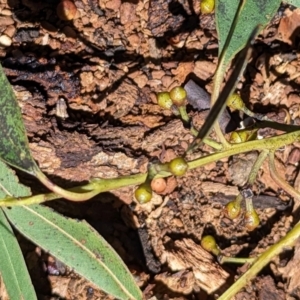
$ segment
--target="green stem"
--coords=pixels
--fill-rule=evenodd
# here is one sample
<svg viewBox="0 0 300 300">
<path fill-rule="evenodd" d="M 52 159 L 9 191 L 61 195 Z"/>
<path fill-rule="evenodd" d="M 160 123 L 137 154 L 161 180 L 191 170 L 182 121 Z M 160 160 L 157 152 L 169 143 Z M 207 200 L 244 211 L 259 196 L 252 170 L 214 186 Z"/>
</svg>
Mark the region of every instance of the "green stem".
<svg viewBox="0 0 300 300">
<path fill-rule="evenodd" d="M 249 141 L 241 144 L 234 144 L 230 146 L 230 148 L 225 150 L 221 152 L 214 153 L 204 157 L 188 162 L 189 169 L 194 169 L 224 158 L 241 153 L 247 152 L 255 150 L 261 151 L 266 150 L 274 150 L 289 144 L 292 144 L 300 139 L 300 131 L 296 131 L 298 132 L 293 132 L 274 137 L 269 138 L 260 140 Z"/>
<path fill-rule="evenodd" d="M 211 97 L 211 106 L 212 108 L 220 94 L 220 89 L 222 85 L 224 79 L 224 75 L 228 65 L 225 64 L 225 60 L 228 47 L 231 40 L 231 38 L 235 29 L 241 12 L 243 7 L 245 4 L 245 0 L 241 0 L 239 6 L 237 10 L 229 32 L 224 45 L 222 51 L 220 55 L 218 66 L 214 76 L 213 89 Z M 224 147 L 224 149 L 229 148 L 229 144 L 222 132 L 220 127 L 219 122 L 215 122 L 214 127 L 217 136 Z"/>
<path fill-rule="evenodd" d="M 237 58 L 237 62 L 235 67 L 226 85 L 218 96 L 216 101 L 213 106 L 212 106 L 205 122 L 199 131 L 198 135 L 194 140 L 189 147 L 186 152 L 187 153 L 191 152 L 195 147 L 200 147 L 203 142 L 203 138 L 204 138 L 209 134 L 211 130 L 213 125 L 218 121 L 219 116 L 225 108 L 227 99 L 233 92 L 236 86 L 237 79 L 243 72 L 246 66 L 246 62 L 247 62 L 250 55 L 251 51 L 248 51 L 250 47 L 252 39 L 257 35 L 259 27 L 256 27 L 253 31 L 249 39 L 248 40 L 247 44 L 242 51 L 238 54 Z M 223 145 L 225 149 L 230 148 L 230 144 L 225 140 Z M 240 2 L 244 4 L 245 0 Z"/>
<path fill-rule="evenodd" d="M 187 124 L 191 123 L 190 122 L 190 117 L 188 115 L 186 110 L 186 106 L 179 106 L 178 109 L 182 120 Z"/>
<path fill-rule="evenodd" d="M 203 143 L 211 147 L 216 150 L 221 151 L 223 149 L 223 145 L 210 138 L 204 138 L 203 141 Z M 198 131 L 192 126 L 190 130 L 192 135 L 196 136 L 198 135 Z"/>
<path fill-rule="evenodd" d="M 243 264 L 247 263 L 252 264 L 254 261 L 255 263 L 256 258 L 241 258 L 233 257 L 221 256 L 218 260 L 220 264 L 229 263 Z"/>
<path fill-rule="evenodd" d="M 226 68 L 224 64 L 224 56 L 222 52 L 219 62 L 218 67 L 215 73 L 214 78 L 213 85 L 213 89 L 211 97 L 211 106 L 212 108 L 217 99 L 219 94 L 220 94 L 220 89 L 222 85 L 224 79 L 224 75 Z M 228 142 L 222 132 L 219 122 L 215 122 L 214 127 L 213 127 L 219 140 L 224 147 L 228 147 Z"/>
<path fill-rule="evenodd" d="M 297 132 L 293 132 L 270 138 L 261 140 L 250 141 L 242 144 L 237 144 L 231 145 L 229 149 L 202 157 L 188 163 L 189 169 L 193 169 L 236 154 L 256 150 L 273 150 L 300 140 L 300 131 Z M 146 180 L 147 174 L 140 174 L 110 179 L 94 179 L 87 185 L 67 190 L 60 189 L 67 193 L 67 195 L 79 195 L 76 201 L 84 201 L 83 199 L 87 200 L 102 192 L 103 192 L 131 185 L 137 185 L 142 183 Z M 14 198 L 8 198 L 0 201 L 0 206 L 28 205 L 35 203 L 39 203 L 64 197 L 60 192 L 59 186 L 59 193 L 56 192 L 44 195 L 40 195 L 18 199 Z M 44 174 L 41 178 L 48 184 L 49 180 Z M 166 177 L 170 175 L 170 173 L 167 172 L 159 177 Z M 297 199 L 299 195 L 297 191 Z"/>
<path fill-rule="evenodd" d="M 220 127 L 220 126 L 219 122 L 215 122 L 214 127 L 213 127 L 216 134 L 219 140 L 223 146 L 224 149 L 228 149 L 230 146 L 230 144 L 226 139 Z"/>
<path fill-rule="evenodd" d="M 140 173 L 140 174 L 118 177 L 119 178 L 103 179 L 92 179 L 90 185 L 91 185 L 95 186 L 93 187 L 98 190 L 98 193 L 104 192 L 116 189 L 133 185 L 138 185 L 145 182 L 145 181 L 147 177 L 147 173 Z"/>
<path fill-rule="evenodd" d="M 64 189 L 60 187 L 55 184 L 46 176 L 43 173 L 40 169 L 37 169 L 35 173 L 36 178 L 48 188 L 48 189 L 66 199 L 77 202 L 78 201 L 84 201 L 90 199 L 96 195 L 98 191 L 94 190 L 89 192 L 81 193 L 75 193 Z"/>
<path fill-rule="evenodd" d="M 211 147 L 216 150 L 221 151 L 223 149 L 223 145 L 209 138 L 204 138 L 203 140 L 204 144 L 205 144 Z"/>
<path fill-rule="evenodd" d="M 249 284 L 252 279 L 256 277 L 259 272 L 277 255 L 278 255 L 287 248 L 294 246 L 300 235 L 300 221 L 290 232 L 277 243 L 273 245 L 261 255 L 258 257 L 250 269 L 244 274 L 224 293 L 217 300 L 226 300 L 231 299 L 244 287 Z"/>
<path fill-rule="evenodd" d="M 288 193 L 294 197 L 295 199 L 300 200 L 300 192 L 295 189 L 286 182 L 278 173 L 276 169 L 275 162 L 275 156 L 274 151 L 271 151 L 269 154 L 269 165 L 270 173 L 271 177 L 278 186 L 282 188 Z"/>
<path fill-rule="evenodd" d="M 249 212 L 253 212 L 254 209 L 253 204 L 252 198 L 247 198 L 245 199 L 246 211 Z"/>
<path fill-rule="evenodd" d="M 241 194 L 242 193 L 239 193 L 233 202 L 234 202 L 235 208 L 235 209 L 239 209 L 241 208 L 241 204 L 244 198 L 243 197 Z"/>
<path fill-rule="evenodd" d="M 260 120 L 271 121 L 273 121 L 267 118 L 269 117 L 261 115 L 253 112 L 244 105 L 244 107 L 239 110 L 241 111 L 245 114 L 255 119 Z"/>
<path fill-rule="evenodd" d="M 251 171 L 249 175 L 247 183 L 251 185 L 253 185 L 255 181 L 260 168 L 267 157 L 269 153 L 269 151 L 267 150 L 263 150 L 259 155 L 255 163 L 252 167 Z"/>
<path fill-rule="evenodd" d="M 140 174 L 110 179 L 93 179 L 89 184 L 79 187 L 75 187 L 65 191 L 69 193 L 82 195 L 89 194 L 91 198 L 95 196 L 100 193 L 132 185 L 137 185 L 142 183 L 146 180 L 147 174 Z M 42 194 L 34 196 L 21 198 L 6 198 L 0 201 L 0 206 L 4 206 L 6 207 L 26 205 L 37 204 L 56 199 L 62 198 L 61 194 L 55 193 L 49 193 L 47 194 Z M 88 192 L 82 193 L 85 191 L 90 191 Z M 80 201 L 85 201 L 84 199 Z"/>
</svg>

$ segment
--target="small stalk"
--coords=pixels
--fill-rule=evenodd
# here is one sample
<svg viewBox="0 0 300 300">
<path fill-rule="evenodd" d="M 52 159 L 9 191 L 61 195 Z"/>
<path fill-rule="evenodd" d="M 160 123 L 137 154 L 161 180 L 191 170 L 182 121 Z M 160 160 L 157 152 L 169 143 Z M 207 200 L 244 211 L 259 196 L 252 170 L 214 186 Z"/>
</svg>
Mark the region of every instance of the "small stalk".
<svg viewBox="0 0 300 300">
<path fill-rule="evenodd" d="M 297 132 L 292 132 L 278 136 L 260 140 L 249 141 L 241 144 L 235 144 L 231 145 L 229 149 L 225 149 L 224 151 L 211 154 L 189 162 L 188 161 L 189 169 L 192 169 L 203 166 L 209 163 L 234 155 L 255 150 L 261 151 L 266 150 L 274 150 L 292 143 L 296 141 L 300 140 L 300 131 L 295 131 Z"/>
<path fill-rule="evenodd" d="M 235 257 L 221 256 L 218 258 L 218 262 L 221 264 L 227 263 L 242 264 L 248 263 L 249 264 L 253 264 L 256 260 L 256 258 L 241 258 Z"/>
<path fill-rule="evenodd" d="M 256 179 L 258 173 L 263 163 L 267 157 L 269 153 L 269 151 L 267 150 L 263 150 L 259 155 L 255 162 L 255 164 L 253 165 L 249 175 L 248 178 L 247 184 L 249 185 L 253 185 Z"/>
<path fill-rule="evenodd" d="M 257 275 L 274 257 L 278 255 L 286 249 L 291 247 L 295 245 L 300 236 L 300 221 L 290 232 L 277 243 L 267 249 L 264 253 L 259 256 L 253 264 L 251 268 L 247 271 L 224 293 L 217 300 L 225 300 L 232 299 L 239 291 L 253 280 Z"/>
<path fill-rule="evenodd" d="M 203 141 L 203 143 L 207 145 L 216 150 L 221 151 L 223 149 L 223 145 L 222 144 L 215 141 L 209 138 L 204 138 Z"/>
<path fill-rule="evenodd" d="M 284 180 L 278 173 L 276 169 L 275 162 L 275 156 L 274 151 L 271 151 L 269 154 L 269 165 L 270 173 L 271 177 L 277 185 L 283 189 L 292 196 L 299 201 L 300 199 L 300 192 L 295 189 Z"/>
<path fill-rule="evenodd" d="M 44 174 L 40 169 L 37 169 L 35 173 L 36 178 L 42 183 L 50 190 L 55 193 L 59 195 L 63 198 L 67 199 L 71 201 L 75 201 L 75 202 L 88 200 L 95 196 L 95 191 L 93 191 L 82 193 L 75 193 L 64 189 L 60 187 L 55 184 L 46 176 Z"/>
<path fill-rule="evenodd" d="M 165 177 L 170 176 L 173 174 L 170 172 L 169 165 L 168 163 L 157 163 L 159 164 L 155 164 L 150 168 L 154 170 L 155 170 L 157 176 L 158 175 L 160 177 Z M 150 171 L 153 172 L 154 175 L 154 171 Z"/>
<path fill-rule="evenodd" d="M 184 122 L 184 123 L 189 124 L 190 122 L 190 118 L 187 113 L 186 108 L 186 107 L 184 104 L 183 106 L 179 106 L 178 108 L 181 118 Z"/>
<path fill-rule="evenodd" d="M 140 174 L 110 179 L 94 179 L 89 183 L 79 187 L 75 187 L 65 191 L 77 194 L 86 194 L 86 190 L 91 195 L 93 193 L 92 197 L 97 195 L 97 194 L 132 185 L 137 185 L 141 184 L 145 181 L 147 177 L 147 173 L 145 174 Z M 55 193 L 49 193 L 47 194 L 43 194 L 27 197 L 18 198 L 8 197 L 0 201 L 0 206 L 8 207 L 25 205 L 38 204 L 48 201 L 55 200 L 62 198 L 61 194 Z"/>
<path fill-rule="evenodd" d="M 253 112 L 245 106 L 241 109 L 242 112 L 251 117 L 258 120 L 263 121 L 272 121 L 272 120 L 268 118 L 268 117 L 261 114 L 255 113 Z"/>
</svg>

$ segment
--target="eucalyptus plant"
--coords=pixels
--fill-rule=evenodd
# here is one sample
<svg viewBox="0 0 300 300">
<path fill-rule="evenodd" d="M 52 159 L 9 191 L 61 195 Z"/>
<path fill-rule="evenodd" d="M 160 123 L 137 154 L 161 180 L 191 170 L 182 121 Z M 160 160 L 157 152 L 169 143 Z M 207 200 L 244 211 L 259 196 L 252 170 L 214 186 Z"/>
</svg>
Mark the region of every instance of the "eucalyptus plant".
<svg viewBox="0 0 300 300">
<path fill-rule="evenodd" d="M 0 109 L 2 138 L 0 148 L 0 177 L 1 181 L 0 220 L 0 245 L 3 257 L 0 262 L 0 271 L 9 295 L 11 299 L 36 299 L 22 255 L 11 227 L 11 224 L 22 234 L 72 268 L 77 272 L 108 293 L 120 299 L 142 299 L 142 294 L 124 263 L 102 237 L 85 222 L 78 222 L 64 217 L 40 204 L 46 201 L 63 198 L 73 201 L 87 201 L 99 193 L 132 185 L 148 189 L 150 196 L 144 197 L 145 202 L 151 200 L 151 191 L 150 182 L 157 177 L 182 176 L 189 170 L 200 167 L 223 158 L 255 150 L 261 152 L 250 173 L 247 183 L 242 191 L 227 208 L 233 219 L 239 213 L 241 201 L 245 200 L 248 214 L 248 223 L 250 231 L 258 223 L 252 203 L 251 187 L 264 160 L 268 158 L 271 175 L 274 181 L 299 202 L 300 193 L 281 178 L 275 167 L 275 150 L 300 140 L 300 128 L 295 126 L 280 124 L 262 118 L 256 125 L 262 127 L 280 128 L 285 134 L 260 140 L 249 138 L 241 139 L 241 143 L 232 143 L 226 139 L 217 120 L 231 96 L 251 54 L 251 44 L 261 29 L 265 27 L 279 8 L 280 0 L 253 1 L 230 1 L 220 0 L 215 3 L 216 22 L 219 39 L 219 62 L 214 78 L 210 114 L 202 128 L 198 131 L 191 126 L 191 131 L 195 137 L 184 156 L 176 158 L 168 164 L 159 163 L 150 165 L 147 173 L 120 177 L 112 179 L 95 178 L 85 185 L 66 190 L 51 182 L 42 172 L 31 155 L 21 113 L 11 87 L 0 66 Z M 276 255 L 288 246 L 292 246 L 300 235 L 300 224 L 297 224 L 282 240 L 268 249 L 256 259 L 252 260 L 250 269 L 218 299 L 230 299 L 244 286 Z M 52 193 L 32 195 L 30 189 L 22 185 L 8 165 L 22 170 L 38 178 Z M 191 124 L 191 120 L 186 112 L 184 103 L 186 96 L 179 88 L 181 103 L 173 90 L 171 94 L 160 94 L 159 102 L 167 108 L 176 105 L 175 111 L 185 123 Z M 192 160 L 188 159 L 190 152 L 197 148 L 201 147 L 204 142 L 215 149 L 215 153 Z M 232 64 L 233 71 L 225 86 L 221 91 L 225 73 Z M 213 128 L 218 140 L 211 140 L 208 136 Z M 239 108 L 250 114 L 243 104 Z M 140 193 L 136 193 L 138 199 Z M 70 257 L 69 253 L 75 254 Z"/>
</svg>

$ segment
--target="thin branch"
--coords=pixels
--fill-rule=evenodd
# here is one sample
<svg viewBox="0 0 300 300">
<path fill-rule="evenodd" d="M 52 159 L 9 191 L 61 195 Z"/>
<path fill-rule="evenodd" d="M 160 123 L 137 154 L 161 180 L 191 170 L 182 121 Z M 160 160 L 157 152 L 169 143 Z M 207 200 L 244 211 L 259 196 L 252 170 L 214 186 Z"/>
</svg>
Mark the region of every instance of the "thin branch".
<svg viewBox="0 0 300 300">
<path fill-rule="evenodd" d="M 271 151 L 269 154 L 269 166 L 271 178 L 273 179 L 275 183 L 283 189 L 297 200 L 298 204 L 299 203 L 300 197 L 300 192 L 295 189 L 284 180 L 278 173 L 276 169 L 275 162 L 275 155 L 274 151 Z"/>
</svg>

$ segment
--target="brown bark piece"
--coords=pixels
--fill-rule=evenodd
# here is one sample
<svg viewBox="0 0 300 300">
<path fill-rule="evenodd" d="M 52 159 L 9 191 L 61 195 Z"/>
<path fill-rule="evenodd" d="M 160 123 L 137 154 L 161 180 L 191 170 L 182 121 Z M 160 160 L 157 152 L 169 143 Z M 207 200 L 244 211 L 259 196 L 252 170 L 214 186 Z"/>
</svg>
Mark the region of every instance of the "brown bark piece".
<svg viewBox="0 0 300 300">
<path fill-rule="evenodd" d="M 137 149 L 141 148 L 142 141 L 145 134 L 148 130 L 146 127 L 141 125 L 140 126 L 136 126 L 124 127 L 105 127 L 107 128 L 96 127 L 89 130 L 92 137 L 100 144 L 106 148 L 117 148 L 122 147 L 126 152 L 127 147 L 129 152 L 130 149 Z"/>
<path fill-rule="evenodd" d="M 110 114 L 116 119 L 120 118 L 126 115 L 130 112 L 138 98 L 138 89 L 133 83 L 128 80 L 124 80 L 116 90 L 108 95 L 106 98 L 107 105 L 106 110 L 106 112 Z"/>
<path fill-rule="evenodd" d="M 197 77 L 205 81 L 212 77 L 215 72 L 216 66 L 216 64 L 212 62 L 208 61 L 204 60 L 206 61 L 197 61 L 195 64 L 195 68 L 194 72 Z"/>
<path fill-rule="evenodd" d="M 262 182 L 265 186 L 265 188 L 270 189 L 276 192 L 277 190 L 278 192 L 279 187 L 273 180 L 271 176 L 268 164 L 268 160 L 267 160 L 263 163 L 258 179 L 259 177 L 260 182 Z M 280 161 L 276 160 L 275 161 L 275 165 L 277 172 L 281 177 L 285 178 L 285 166 Z"/>
<path fill-rule="evenodd" d="M 283 291 L 278 289 L 275 285 L 273 278 L 270 276 L 266 276 L 266 277 L 259 279 L 258 285 L 259 289 L 258 298 L 260 300 L 284 300 L 286 299 L 285 295 Z"/>
<path fill-rule="evenodd" d="M 247 181 L 253 165 L 257 159 L 258 155 L 256 152 L 251 152 L 244 155 L 241 155 L 233 157 L 229 166 L 229 171 L 228 169 L 229 176 L 229 180 L 236 186 L 243 186 Z"/>
<path fill-rule="evenodd" d="M 300 18 L 300 10 L 299 8 L 290 13 L 286 16 L 282 18 L 279 24 L 277 38 L 281 40 L 286 43 L 287 43 L 291 45 L 295 43 L 295 39 L 296 39 L 300 32 L 299 26 Z"/>
<path fill-rule="evenodd" d="M 74 74 L 65 72 L 59 69 L 37 72 L 38 68 L 37 66 L 34 66 L 32 70 L 30 70 L 30 62 L 32 61 L 32 57 L 23 57 L 24 60 L 20 63 L 23 65 L 29 64 L 26 71 L 15 69 L 11 69 L 7 67 L 4 70 L 7 76 L 12 77 L 16 81 L 23 81 L 21 80 L 31 81 L 35 82 L 43 87 L 46 91 L 49 98 L 48 100 L 48 104 L 52 105 L 56 103 L 59 97 L 63 96 L 67 99 L 77 98 L 79 94 L 79 81 Z M 47 64 L 38 64 L 40 68 L 47 68 Z M 13 61 L 10 63 L 21 64 L 17 61 Z M 49 68 L 51 69 L 51 64 L 49 64 Z M 36 62 L 34 59 L 34 65 Z"/>
<path fill-rule="evenodd" d="M 184 238 L 186 239 L 181 240 L 177 240 L 173 243 L 171 243 L 164 253 L 167 263 L 171 270 L 176 271 L 190 269 L 193 271 L 195 278 L 195 284 L 206 291 L 209 295 L 210 294 L 221 288 L 226 282 L 229 276 L 229 274 L 218 264 L 214 262 L 214 258 L 199 245 L 196 244 L 193 240 Z"/>
<path fill-rule="evenodd" d="M 155 37 L 160 37 L 169 32 L 176 32 L 180 27 L 184 21 L 184 17 L 179 13 L 175 14 L 176 8 L 180 13 L 179 5 L 176 7 L 174 7 L 174 14 L 171 13 L 170 8 L 170 4 L 168 1 L 158 0 L 154 0 L 150 2 L 148 27 L 151 31 Z"/>
<path fill-rule="evenodd" d="M 148 151 L 153 151 L 157 149 L 161 149 L 164 144 L 165 146 L 166 147 L 173 147 L 177 145 L 178 145 L 178 139 L 175 138 L 179 136 L 181 136 L 183 140 L 183 138 L 189 139 L 190 136 L 191 138 L 191 134 L 185 130 L 181 121 L 179 120 L 175 120 L 170 122 L 166 125 L 162 127 L 158 130 L 153 133 L 148 135 L 144 140 L 141 146 Z"/>
<path fill-rule="evenodd" d="M 195 282 L 195 278 L 193 272 L 188 270 L 184 270 L 171 274 L 170 274 L 166 272 L 155 276 L 155 280 L 162 283 L 174 292 L 186 295 L 190 294 L 193 290 Z"/>
<path fill-rule="evenodd" d="M 300 274 L 299 266 L 300 262 L 300 243 L 298 242 L 295 247 L 294 251 L 294 255 L 292 259 L 288 262 L 288 264 L 284 267 L 279 268 L 279 271 L 285 280 L 287 280 L 287 291 L 291 297 L 300 297 L 300 284 L 299 280 Z"/>
</svg>

